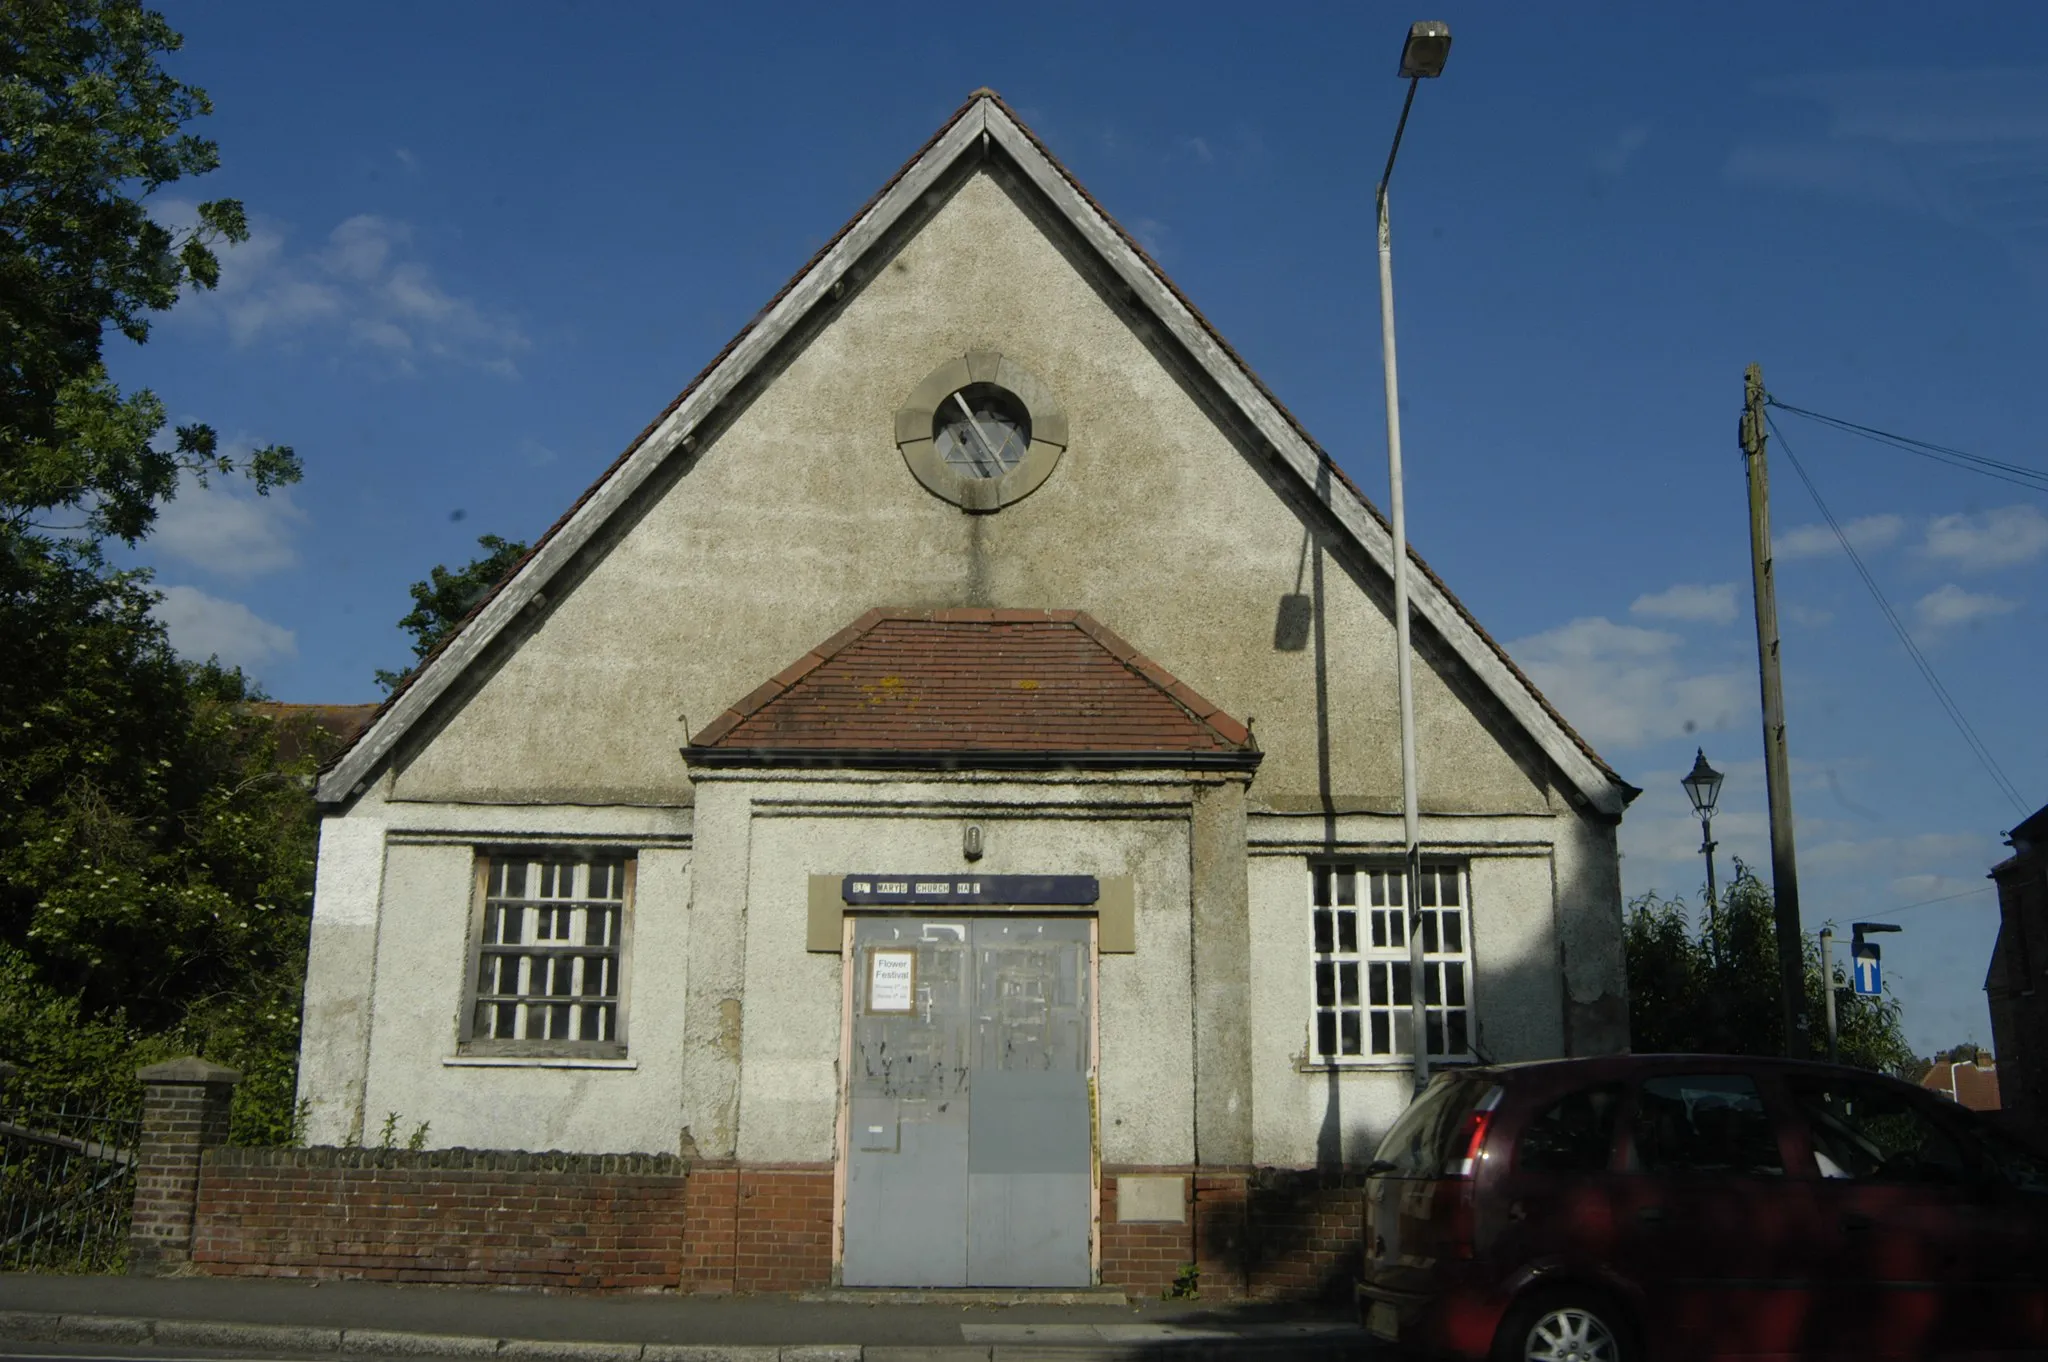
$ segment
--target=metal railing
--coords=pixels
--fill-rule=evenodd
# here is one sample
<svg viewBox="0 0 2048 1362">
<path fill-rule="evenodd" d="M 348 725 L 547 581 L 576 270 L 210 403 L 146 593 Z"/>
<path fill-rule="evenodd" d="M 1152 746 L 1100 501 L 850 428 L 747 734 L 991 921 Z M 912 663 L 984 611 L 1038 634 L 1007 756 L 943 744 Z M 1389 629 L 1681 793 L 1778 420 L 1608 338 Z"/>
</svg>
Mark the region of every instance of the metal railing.
<svg viewBox="0 0 2048 1362">
<path fill-rule="evenodd" d="M 134 1101 L 110 1095 L 99 1098 L 66 1097 L 45 1111 L 0 1106 L 0 1271 L 109 1272 L 124 1268 L 134 1188 L 139 1125 Z"/>
</svg>

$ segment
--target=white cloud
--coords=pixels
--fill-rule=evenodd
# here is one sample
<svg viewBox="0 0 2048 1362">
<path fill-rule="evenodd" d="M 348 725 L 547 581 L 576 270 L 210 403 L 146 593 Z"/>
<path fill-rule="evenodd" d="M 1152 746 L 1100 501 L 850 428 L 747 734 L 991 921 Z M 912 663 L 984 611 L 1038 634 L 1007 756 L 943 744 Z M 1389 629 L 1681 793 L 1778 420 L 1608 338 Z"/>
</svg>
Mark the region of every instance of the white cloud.
<svg viewBox="0 0 2048 1362">
<path fill-rule="evenodd" d="M 1923 833 L 1902 837 L 1844 838 L 1800 846 L 1799 859 L 1802 867 L 1888 872 L 1897 877 L 1926 872 L 1931 865 L 1989 865 L 2000 858 L 1997 839 L 1980 832 L 1955 832 L 1951 833 Z"/>
<path fill-rule="evenodd" d="M 1825 556 L 1839 551 L 1839 543 L 1832 529 L 1824 523 L 1796 527 L 1773 537 L 1773 552 L 1776 559 L 1795 559 Z M 1843 534 L 1860 553 L 1886 548 L 1897 541 L 1905 526 L 1904 518 L 1896 515 L 1880 514 L 1853 520 L 1843 526 Z"/>
<path fill-rule="evenodd" d="M 1596 746 L 1627 748 L 1664 738 L 1724 728 L 1744 709 L 1744 677 L 1735 673 L 1684 675 L 1676 656 L 1683 641 L 1677 634 L 1619 624 L 1594 616 L 1508 644 L 1508 651 L 1574 726 Z"/>
<path fill-rule="evenodd" d="M 224 479 L 214 478 L 206 487 L 189 477 L 183 480 L 176 496 L 162 507 L 149 542 L 163 553 L 224 577 L 246 578 L 293 565 L 298 559 L 293 537 L 307 516 L 294 502 L 288 488 L 263 496 L 237 494 Z"/>
<path fill-rule="evenodd" d="M 1145 217 L 1132 220 L 1129 225 L 1130 230 L 1146 253 L 1156 261 L 1164 258 L 1167 253 L 1167 243 L 1172 230 L 1168 224 L 1158 219 Z"/>
<path fill-rule="evenodd" d="M 1640 596 L 1630 606 L 1631 614 L 1648 617 L 1727 624 L 1736 618 L 1735 583 L 1721 583 L 1710 585 L 1675 584 L 1664 592 Z"/>
<path fill-rule="evenodd" d="M 271 660 L 296 656 L 296 638 L 294 632 L 263 620 L 242 604 L 215 597 L 192 586 L 177 585 L 161 588 L 164 599 L 151 612 L 166 626 L 173 647 L 182 655 L 196 660 L 216 655 L 224 664 L 251 669 Z"/>
<path fill-rule="evenodd" d="M 2048 516 L 2032 505 L 2021 504 L 1985 512 L 1979 515 L 1955 514 L 1938 517 L 1928 527 L 1923 551 L 1927 556 L 1965 571 L 1982 571 L 2021 565 L 2048 553 Z"/>
<path fill-rule="evenodd" d="M 416 254 L 410 225 L 372 214 L 358 214 L 336 225 L 318 249 L 294 253 L 278 225 L 254 222 L 247 242 L 219 249 L 221 277 L 218 290 L 189 294 L 180 312 L 220 322 L 237 345 L 291 338 L 327 329 L 411 373 L 422 356 L 513 375 L 515 358 L 532 344 L 519 325 L 443 288 Z M 187 203 L 164 204 L 163 219 L 175 228 L 190 224 L 194 209 Z"/>
<path fill-rule="evenodd" d="M 2031 277 L 2048 283 L 2048 239 L 2036 201 L 2012 186 L 2037 184 L 2048 171 L 2048 103 L 2041 94 L 2048 71 L 2041 67 L 1951 66 L 1944 69 L 1900 69 L 1839 72 L 1769 81 L 1759 87 L 1763 94 L 1816 106 L 1826 122 L 1821 132 L 1792 141 L 1736 147 L 1723 172 L 1735 184 L 1783 189 L 1871 204 L 1938 221 L 1995 241 Z M 1807 120 L 1779 119 L 1778 126 L 1794 126 Z"/>
<path fill-rule="evenodd" d="M 1594 157 L 1595 168 L 1604 175 L 1611 177 L 1619 176 L 1636 154 L 1649 140 L 1651 131 L 1648 125 L 1635 125 L 1624 129 Z"/>
<path fill-rule="evenodd" d="M 1834 617 L 1833 612 L 1823 609 L 1805 606 L 1795 602 L 1781 602 L 1781 608 L 1788 618 L 1795 623 L 1806 627 L 1817 628 L 1831 623 Z"/>
<path fill-rule="evenodd" d="M 1971 593 L 1950 582 L 1921 598 L 1916 605 L 1917 618 L 1923 628 L 1933 630 L 1967 623 L 1990 616 L 2006 613 L 2018 608 L 2018 602 L 1993 595 Z"/>
</svg>

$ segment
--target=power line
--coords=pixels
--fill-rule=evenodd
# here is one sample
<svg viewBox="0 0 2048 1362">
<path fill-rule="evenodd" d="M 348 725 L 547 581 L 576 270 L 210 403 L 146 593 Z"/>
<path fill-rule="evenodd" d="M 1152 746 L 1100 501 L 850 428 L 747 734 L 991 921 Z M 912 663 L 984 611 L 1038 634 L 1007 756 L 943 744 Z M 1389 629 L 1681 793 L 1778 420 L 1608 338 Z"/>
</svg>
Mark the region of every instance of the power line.
<svg viewBox="0 0 2048 1362">
<path fill-rule="evenodd" d="M 1995 885 L 1983 885 L 1953 894 L 1925 900 L 1873 913 L 1861 914 L 1859 920 L 1867 920 L 1887 917 L 1910 910 L 1994 891 Z"/>
<path fill-rule="evenodd" d="M 1978 455 L 1956 448 L 1919 440 L 1791 405 L 1766 397 L 1768 405 L 1847 433 L 1855 434 L 1933 461 L 2032 490 L 2048 492 L 2048 471 Z"/>
<path fill-rule="evenodd" d="M 1766 413 L 1766 422 L 1855 569 L 1943 709 L 2002 794 L 2024 815 L 2029 807 L 1970 723 L 1902 622 L 1811 479 L 1774 422 Z"/>
</svg>

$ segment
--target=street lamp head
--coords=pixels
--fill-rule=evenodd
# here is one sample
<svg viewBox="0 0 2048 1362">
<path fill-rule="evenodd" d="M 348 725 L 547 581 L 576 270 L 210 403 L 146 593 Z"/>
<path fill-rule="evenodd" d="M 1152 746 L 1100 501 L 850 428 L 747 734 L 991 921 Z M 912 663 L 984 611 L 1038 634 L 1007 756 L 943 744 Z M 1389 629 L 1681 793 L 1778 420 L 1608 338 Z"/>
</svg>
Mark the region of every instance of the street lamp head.
<svg viewBox="0 0 2048 1362">
<path fill-rule="evenodd" d="M 1422 21 L 1412 24 L 1404 46 L 1399 73 L 1402 78 L 1412 79 L 1439 77 L 1442 73 L 1451 43 L 1451 35 L 1448 25 L 1439 21 Z"/>
<path fill-rule="evenodd" d="M 1716 809 L 1719 791 L 1724 778 L 1723 774 L 1707 765 L 1702 749 L 1697 749 L 1696 764 L 1690 773 L 1681 780 L 1681 784 L 1697 813 L 1702 817 L 1711 817 Z"/>
</svg>

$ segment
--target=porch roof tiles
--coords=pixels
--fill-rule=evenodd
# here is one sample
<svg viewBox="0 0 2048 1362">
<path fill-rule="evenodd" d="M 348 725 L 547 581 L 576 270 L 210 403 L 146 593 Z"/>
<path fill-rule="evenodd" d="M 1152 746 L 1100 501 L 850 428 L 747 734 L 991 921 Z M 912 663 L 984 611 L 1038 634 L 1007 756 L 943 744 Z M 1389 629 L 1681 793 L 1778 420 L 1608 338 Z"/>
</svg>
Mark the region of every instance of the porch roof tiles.
<svg viewBox="0 0 2048 1362">
<path fill-rule="evenodd" d="M 1080 610 L 963 609 L 870 611 L 752 692 L 694 736 L 687 754 L 695 765 L 773 764 L 910 765 L 997 759 L 997 764 L 1254 766 L 1259 756 L 1248 729 Z"/>
</svg>

